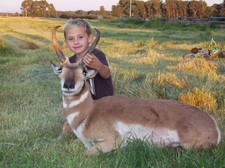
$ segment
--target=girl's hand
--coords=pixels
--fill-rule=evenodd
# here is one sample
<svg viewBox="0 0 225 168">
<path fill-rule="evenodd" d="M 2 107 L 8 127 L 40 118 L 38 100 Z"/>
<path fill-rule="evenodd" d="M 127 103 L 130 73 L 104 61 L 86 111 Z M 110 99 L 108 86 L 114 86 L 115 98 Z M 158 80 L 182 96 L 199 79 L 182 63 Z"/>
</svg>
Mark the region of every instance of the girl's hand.
<svg viewBox="0 0 225 168">
<path fill-rule="evenodd" d="M 97 69 L 95 70 L 99 71 L 103 65 L 99 60 L 94 54 L 87 54 L 83 57 L 83 61 L 85 64 L 86 65 L 91 68 L 93 69 Z"/>
<path fill-rule="evenodd" d="M 111 75 L 111 73 L 109 67 L 101 63 L 99 59 L 93 54 L 86 54 L 83 58 L 83 60 L 84 64 L 93 69 L 97 70 L 97 71 L 100 75 L 102 77 L 106 79 L 110 77 Z"/>
</svg>

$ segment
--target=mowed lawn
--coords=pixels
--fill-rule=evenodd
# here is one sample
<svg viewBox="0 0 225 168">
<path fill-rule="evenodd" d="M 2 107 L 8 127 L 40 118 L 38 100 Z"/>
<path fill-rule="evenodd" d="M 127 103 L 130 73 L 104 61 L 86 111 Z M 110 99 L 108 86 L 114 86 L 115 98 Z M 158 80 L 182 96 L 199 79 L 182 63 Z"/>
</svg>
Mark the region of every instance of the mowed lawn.
<svg viewBox="0 0 225 168">
<path fill-rule="evenodd" d="M 105 52 L 110 65 L 116 95 L 122 95 L 137 98 L 145 98 L 154 99 L 158 98 L 179 100 L 193 105 L 204 110 L 215 118 L 218 123 L 222 133 L 222 141 L 216 148 L 202 150 L 189 150 L 165 148 L 161 149 L 151 148 L 147 143 L 138 141 L 131 142 L 127 147 L 119 149 L 107 154 L 100 153 L 94 156 L 86 156 L 84 153 L 85 147 L 79 142 L 74 141 L 75 136 L 72 134 L 60 143 L 57 138 L 61 132 L 63 124 L 62 104 L 59 81 L 53 73 L 50 64 L 51 60 L 58 64 L 57 57 L 51 45 L 51 31 L 53 27 L 59 25 L 63 26 L 66 20 L 60 19 L 0 17 L 0 167 L 14 167 L 18 168 L 37 167 L 45 168 L 54 167 L 69 167 L 74 168 L 79 167 L 126 168 L 147 167 L 162 168 L 189 167 L 220 168 L 225 167 L 225 142 L 224 138 L 225 130 L 225 58 L 219 58 L 212 60 L 207 60 L 200 58 L 187 62 L 183 60 L 182 55 L 189 52 L 194 47 L 208 48 L 211 37 L 215 39 L 221 49 L 225 52 L 225 28 L 221 25 L 201 25 L 179 24 L 170 22 L 150 21 L 144 21 L 136 19 L 118 20 L 90 20 L 92 27 L 97 27 L 101 32 L 101 39 L 97 47 Z M 66 48 L 63 37 L 63 28 L 60 28 L 57 35 L 63 50 L 68 56 L 73 55 Z"/>
</svg>

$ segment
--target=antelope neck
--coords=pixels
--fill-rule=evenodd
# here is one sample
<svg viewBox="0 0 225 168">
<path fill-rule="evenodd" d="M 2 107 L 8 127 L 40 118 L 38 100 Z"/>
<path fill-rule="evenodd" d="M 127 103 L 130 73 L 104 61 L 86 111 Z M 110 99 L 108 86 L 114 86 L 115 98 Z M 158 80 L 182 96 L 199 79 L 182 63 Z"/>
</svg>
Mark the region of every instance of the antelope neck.
<svg viewBox="0 0 225 168">
<path fill-rule="evenodd" d="M 86 118 L 87 120 L 88 112 L 89 111 L 84 110 L 84 109 L 90 101 L 91 97 L 89 89 L 86 82 L 85 83 L 80 93 L 76 95 L 69 97 L 63 96 L 63 105 L 65 117 L 67 118 L 67 120 L 71 127 L 76 129 Z"/>
</svg>

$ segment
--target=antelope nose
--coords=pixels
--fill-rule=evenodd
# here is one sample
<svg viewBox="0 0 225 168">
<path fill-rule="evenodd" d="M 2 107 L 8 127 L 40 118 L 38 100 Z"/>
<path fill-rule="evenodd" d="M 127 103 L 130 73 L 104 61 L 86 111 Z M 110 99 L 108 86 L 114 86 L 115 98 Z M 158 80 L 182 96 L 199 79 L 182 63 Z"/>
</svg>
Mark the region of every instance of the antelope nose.
<svg viewBox="0 0 225 168">
<path fill-rule="evenodd" d="M 74 89 L 74 82 L 70 81 L 66 81 L 68 82 L 65 82 L 63 86 L 64 88 L 69 90 L 70 89 Z"/>
</svg>

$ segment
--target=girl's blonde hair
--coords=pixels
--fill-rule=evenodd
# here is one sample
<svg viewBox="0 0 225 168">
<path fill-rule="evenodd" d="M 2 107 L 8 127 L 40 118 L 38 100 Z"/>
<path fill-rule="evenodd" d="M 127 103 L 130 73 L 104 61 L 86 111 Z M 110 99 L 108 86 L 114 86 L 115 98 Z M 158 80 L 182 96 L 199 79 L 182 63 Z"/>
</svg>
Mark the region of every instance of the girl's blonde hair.
<svg viewBox="0 0 225 168">
<path fill-rule="evenodd" d="M 71 19 L 67 22 L 65 23 L 64 28 L 64 38 L 66 38 L 66 33 L 69 27 L 75 25 L 85 28 L 88 35 L 90 35 L 92 33 L 90 24 L 84 19 L 77 18 L 75 19 Z"/>
</svg>

